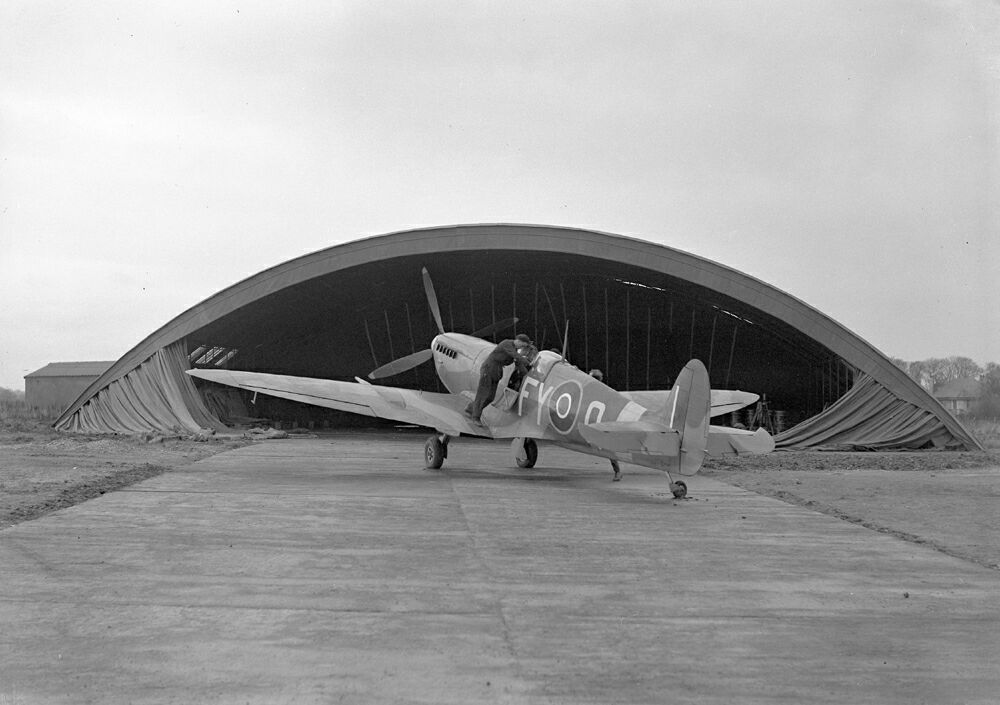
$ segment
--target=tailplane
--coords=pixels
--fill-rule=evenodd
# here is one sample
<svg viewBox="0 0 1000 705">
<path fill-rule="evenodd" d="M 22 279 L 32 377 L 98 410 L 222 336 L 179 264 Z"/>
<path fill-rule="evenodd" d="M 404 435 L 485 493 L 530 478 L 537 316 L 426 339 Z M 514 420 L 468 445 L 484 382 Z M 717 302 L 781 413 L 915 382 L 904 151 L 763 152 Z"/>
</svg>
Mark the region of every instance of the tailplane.
<svg viewBox="0 0 1000 705">
<path fill-rule="evenodd" d="M 586 442 L 595 449 L 612 453 L 618 459 L 683 475 L 694 475 L 700 468 L 708 446 L 710 423 L 711 393 L 708 374 L 704 365 L 697 359 L 690 361 L 681 371 L 671 392 L 670 402 L 665 409 L 645 412 L 639 420 L 589 423 L 580 425 L 580 432 Z"/>
</svg>

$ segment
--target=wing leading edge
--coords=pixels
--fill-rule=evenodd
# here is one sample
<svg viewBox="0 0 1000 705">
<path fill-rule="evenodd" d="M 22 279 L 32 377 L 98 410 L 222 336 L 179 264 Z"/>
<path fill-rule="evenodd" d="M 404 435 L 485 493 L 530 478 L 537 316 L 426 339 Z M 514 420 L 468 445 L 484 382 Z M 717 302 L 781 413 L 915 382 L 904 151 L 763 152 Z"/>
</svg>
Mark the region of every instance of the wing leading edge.
<svg viewBox="0 0 1000 705">
<path fill-rule="evenodd" d="M 237 388 L 328 408 L 432 428 L 442 433 L 456 436 L 461 433 L 479 436 L 487 435 L 482 427 L 473 425 L 464 414 L 465 400 L 455 395 L 379 386 L 372 384 L 241 371 L 190 369 L 186 373 L 194 377 Z"/>
<path fill-rule="evenodd" d="M 461 396 L 333 380 L 241 371 L 191 369 L 186 373 L 194 377 L 237 388 L 347 412 L 423 426 L 454 436 L 461 434 L 492 437 L 483 427 L 472 424 L 463 412 L 468 400 Z M 613 422 L 586 426 L 587 440 L 600 447 L 613 446 L 615 451 L 635 450 L 649 446 L 651 437 L 657 440 L 653 445 L 659 452 L 674 453 L 677 441 L 668 426 L 643 422 Z M 709 430 L 706 452 L 708 456 L 761 454 L 773 451 L 774 439 L 763 429 L 753 432 L 712 425 Z"/>
</svg>

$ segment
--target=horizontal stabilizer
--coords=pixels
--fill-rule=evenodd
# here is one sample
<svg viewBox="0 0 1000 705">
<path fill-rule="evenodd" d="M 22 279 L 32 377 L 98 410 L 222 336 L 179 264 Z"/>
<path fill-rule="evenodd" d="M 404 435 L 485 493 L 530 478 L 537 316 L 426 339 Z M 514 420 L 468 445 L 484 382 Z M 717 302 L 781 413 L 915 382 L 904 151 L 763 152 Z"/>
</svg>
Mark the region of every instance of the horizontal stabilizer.
<svg viewBox="0 0 1000 705">
<path fill-rule="evenodd" d="M 635 453 L 676 456 L 679 450 L 680 433 L 665 426 L 648 422 L 637 421 L 635 422 L 602 422 L 594 424 L 587 424 L 580 427 L 581 434 L 589 444 L 599 449 L 619 453 Z"/>
<path fill-rule="evenodd" d="M 753 455 L 770 453 L 775 447 L 773 438 L 765 429 L 759 429 L 755 432 L 718 426 L 711 426 L 709 431 L 707 453 L 710 457 Z"/>
</svg>

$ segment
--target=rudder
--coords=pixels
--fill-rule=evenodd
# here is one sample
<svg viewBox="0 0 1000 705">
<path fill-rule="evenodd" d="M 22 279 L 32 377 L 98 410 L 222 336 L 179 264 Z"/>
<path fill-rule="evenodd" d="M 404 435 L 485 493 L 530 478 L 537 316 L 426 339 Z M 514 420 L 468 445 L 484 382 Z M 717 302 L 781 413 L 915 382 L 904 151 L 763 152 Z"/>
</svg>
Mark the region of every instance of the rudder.
<svg viewBox="0 0 1000 705">
<path fill-rule="evenodd" d="M 667 411 L 667 422 L 671 428 L 680 434 L 680 448 L 676 470 L 682 475 L 692 475 L 698 472 L 706 454 L 710 422 L 711 390 L 707 371 L 703 363 L 695 358 L 687 363 L 678 376 L 672 391 L 672 402 Z"/>
</svg>

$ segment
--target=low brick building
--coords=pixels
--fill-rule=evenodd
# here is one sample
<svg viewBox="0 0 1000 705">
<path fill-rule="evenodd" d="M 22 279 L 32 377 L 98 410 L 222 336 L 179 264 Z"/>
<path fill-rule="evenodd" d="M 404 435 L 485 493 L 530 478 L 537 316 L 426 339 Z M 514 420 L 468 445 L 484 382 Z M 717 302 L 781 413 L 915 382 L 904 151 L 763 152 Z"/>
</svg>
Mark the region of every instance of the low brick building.
<svg viewBox="0 0 1000 705">
<path fill-rule="evenodd" d="M 95 380 L 113 365 L 115 361 L 84 361 L 80 362 L 59 362 L 51 363 L 25 376 L 25 402 L 29 409 L 49 411 L 55 414 L 60 413 L 80 396 L 79 395 Z"/>
</svg>

